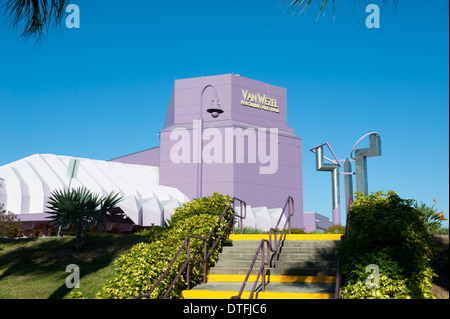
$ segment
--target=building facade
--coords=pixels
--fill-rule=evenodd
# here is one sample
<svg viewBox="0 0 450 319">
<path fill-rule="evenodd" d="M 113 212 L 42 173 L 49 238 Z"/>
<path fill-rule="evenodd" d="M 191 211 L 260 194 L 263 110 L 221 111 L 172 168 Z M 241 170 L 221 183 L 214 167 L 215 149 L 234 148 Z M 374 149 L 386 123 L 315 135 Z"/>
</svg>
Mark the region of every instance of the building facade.
<svg viewBox="0 0 450 319">
<path fill-rule="evenodd" d="M 247 205 L 247 216 L 243 226 L 268 230 L 276 225 L 288 196 L 294 198 L 294 214 L 291 220 L 291 227 L 304 228 L 302 160 L 302 141 L 287 124 L 287 94 L 286 89 L 232 74 L 175 80 L 164 123 L 160 132 L 160 145 L 153 148 L 107 161 L 75 158 L 50 154 L 36 154 L 0 167 L 0 202 L 21 219 L 25 232 L 40 227 L 46 231 L 48 224 L 47 201 L 53 190 L 83 186 L 101 195 L 116 191 L 124 198 L 118 205 L 122 217 L 117 220 L 110 220 L 110 228 L 117 228 L 119 232 L 134 226 L 162 225 L 171 215 L 175 208 L 194 198 L 208 196 L 216 192 L 244 200 Z M 76 177 L 69 174 L 73 162 L 78 163 Z M 126 218 L 126 226 L 121 225 Z"/>
<path fill-rule="evenodd" d="M 287 94 L 286 89 L 246 78 L 233 74 L 222 75 L 176 80 L 172 92 L 163 128 L 160 133 L 160 146 L 141 152 L 117 158 L 112 161 L 145 165 L 155 165 L 159 167 L 159 184 L 179 188 L 189 199 L 210 195 L 215 192 L 237 197 L 254 207 L 279 208 L 283 206 L 288 196 L 293 197 L 295 211 L 291 227 L 303 228 L 302 141 L 287 124 Z M 210 111 L 218 105 L 223 113 L 215 114 Z"/>
</svg>

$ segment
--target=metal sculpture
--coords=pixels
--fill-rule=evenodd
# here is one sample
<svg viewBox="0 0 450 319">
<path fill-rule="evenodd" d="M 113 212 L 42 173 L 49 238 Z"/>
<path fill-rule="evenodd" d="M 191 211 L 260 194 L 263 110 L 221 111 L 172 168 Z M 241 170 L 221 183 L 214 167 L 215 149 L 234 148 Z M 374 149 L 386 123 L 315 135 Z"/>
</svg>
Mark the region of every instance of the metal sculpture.
<svg viewBox="0 0 450 319">
<path fill-rule="evenodd" d="M 340 225 L 340 197 L 339 174 L 339 170 L 340 164 L 334 153 L 328 143 L 324 143 L 310 150 L 316 154 L 316 171 L 331 171 L 332 193 L 332 220 L 333 224 Z M 328 147 L 335 159 L 336 160 L 331 160 L 323 155 L 323 145 L 329 146 Z M 324 164 L 324 158 L 331 162 L 331 164 Z"/>
<path fill-rule="evenodd" d="M 355 144 L 351 152 L 351 158 L 355 160 L 356 184 L 356 188 L 358 192 L 363 192 L 364 196 L 368 195 L 368 190 L 367 167 L 367 157 L 381 156 L 381 142 L 380 135 L 375 132 L 370 132 L 359 139 Z M 364 137 L 369 136 L 369 140 L 370 144 L 369 148 L 357 149 L 355 151 L 355 157 L 352 156 L 354 150 L 356 146 Z"/>
<path fill-rule="evenodd" d="M 345 191 L 345 202 L 346 212 L 350 211 L 350 206 L 353 202 L 353 184 L 352 175 L 356 175 L 356 190 L 363 193 L 365 197 L 368 193 L 367 162 L 367 157 L 381 156 L 381 141 L 380 134 L 376 132 L 369 132 L 360 138 L 353 147 L 350 154 L 351 160 L 338 160 L 336 156 L 328 143 L 324 143 L 310 149 L 316 156 L 316 171 L 328 171 L 332 172 L 332 214 L 333 224 L 340 225 L 340 204 L 339 175 L 344 175 Z M 369 135 L 369 141 L 370 145 L 369 148 L 355 149 L 359 142 Z M 330 159 L 323 155 L 323 148 L 324 144 L 328 147 L 335 160 Z M 339 173 L 340 162 L 344 162 L 344 173 Z M 355 172 L 352 172 L 351 162 L 355 161 Z M 324 159 L 328 160 L 332 164 L 325 164 Z M 355 150 L 355 156 L 352 155 Z"/>
</svg>

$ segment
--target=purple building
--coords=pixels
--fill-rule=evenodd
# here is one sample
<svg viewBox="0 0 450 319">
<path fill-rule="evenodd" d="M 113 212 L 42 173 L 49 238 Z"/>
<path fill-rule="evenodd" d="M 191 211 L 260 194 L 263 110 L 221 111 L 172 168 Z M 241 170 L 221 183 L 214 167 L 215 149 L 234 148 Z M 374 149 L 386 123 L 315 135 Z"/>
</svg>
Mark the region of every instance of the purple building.
<svg viewBox="0 0 450 319">
<path fill-rule="evenodd" d="M 303 217 L 304 225 L 304 229 L 306 232 L 319 231 L 323 231 L 329 228 L 329 227 L 333 225 L 333 224 L 329 219 L 329 218 L 317 213 L 313 212 L 304 212 L 304 219 Z"/>
<path fill-rule="evenodd" d="M 295 211 L 291 227 L 304 228 L 303 213 L 302 144 L 302 139 L 294 134 L 293 129 L 287 126 L 287 98 L 286 89 L 231 74 L 176 80 L 172 92 L 163 128 L 160 133 L 160 146 L 140 152 L 114 159 L 112 161 L 131 164 L 159 166 L 159 184 L 177 188 L 190 199 L 210 195 L 215 192 L 237 197 L 246 201 L 248 205 L 270 209 L 283 207 L 288 196 L 293 196 Z"/>
<path fill-rule="evenodd" d="M 108 230 L 122 232 L 153 225 L 162 225 L 180 205 L 194 198 L 207 196 L 217 192 L 239 198 L 247 202 L 247 216 L 242 226 L 268 230 L 275 227 L 288 195 L 293 197 L 295 212 L 290 226 L 298 228 L 309 227 L 308 220 L 303 213 L 302 141 L 287 124 L 287 108 L 286 89 L 231 74 L 176 80 L 171 95 L 165 121 L 160 134 L 160 146 L 150 149 L 107 161 L 50 154 L 35 154 L 0 167 L 0 202 L 21 220 L 24 234 L 40 230 L 46 236 L 49 225 L 47 202 L 53 190 L 84 187 L 98 194 L 106 195 L 113 191 L 119 193 L 123 199 L 119 204 L 117 210 L 108 220 Z"/>
</svg>

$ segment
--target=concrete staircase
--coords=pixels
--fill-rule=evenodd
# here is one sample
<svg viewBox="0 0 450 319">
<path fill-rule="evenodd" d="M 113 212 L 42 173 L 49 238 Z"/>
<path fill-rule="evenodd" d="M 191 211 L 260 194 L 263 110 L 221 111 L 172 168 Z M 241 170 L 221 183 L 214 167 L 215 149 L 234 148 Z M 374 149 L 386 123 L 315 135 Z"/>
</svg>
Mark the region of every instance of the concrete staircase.
<svg viewBox="0 0 450 319">
<path fill-rule="evenodd" d="M 270 266 L 266 266 L 266 283 L 265 292 L 262 292 L 260 278 L 254 297 L 256 299 L 333 299 L 334 295 L 336 270 L 337 264 L 336 249 L 339 243 L 340 235 L 286 235 L 281 247 L 278 262 L 278 275 L 275 275 L 275 263 L 273 254 Z M 207 283 L 195 287 L 190 290 L 183 291 L 183 297 L 193 299 L 227 299 L 237 295 L 248 271 L 261 239 L 268 239 L 268 235 L 231 235 L 232 246 L 224 246 L 219 256 L 219 260 L 210 272 Z M 248 299 L 261 264 L 259 255 L 242 296 L 243 299 Z"/>
</svg>

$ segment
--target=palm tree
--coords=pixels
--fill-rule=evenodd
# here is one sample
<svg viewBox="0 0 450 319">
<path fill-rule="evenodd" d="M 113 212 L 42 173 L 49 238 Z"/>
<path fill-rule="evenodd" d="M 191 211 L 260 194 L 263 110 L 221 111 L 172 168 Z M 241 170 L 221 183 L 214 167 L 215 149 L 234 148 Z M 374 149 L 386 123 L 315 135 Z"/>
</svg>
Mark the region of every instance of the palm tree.
<svg viewBox="0 0 450 319">
<path fill-rule="evenodd" d="M 73 227 L 76 236 L 73 248 L 78 251 L 83 248 L 85 235 L 87 231 L 96 225 L 99 230 L 105 232 L 105 226 L 104 217 L 108 211 L 115 207 L 116 204 L 122 200 L 119 194 L 111 193 L 105 198 L 93 193 L 84 187 L 68 190 L 57 190 L 53 191 L 49 199 L 47 208 L 50 209 L 50 217 L 54 226 L 62 228 L 68 228 Z"/>
<path fill-rule="evenodd" d="M 36 36 L 38 41 L 43 35 L 45 30 L 47 32 L 52 25 L 57 26 L 61 23 L 66 7 L 71 0 L 0 0 L 0 9 L 10 21 L 13 28 L 19 28 L 23 25 L 23 29 L 21 37 L 27 39 Z"/>
<path fill-rule="evenodd" d="M 21 37 L 26 39 L 36 36 L 38 41 L 43 35 L 44 31 L 47 31 L 52 25 L 57 26 L 61 23 L 66 7 L 71 0 L 0 0 L 0 10 L 4 7 L 3 12 L 12 24 L 13 28 L 18 28 L 22 22 L 24 26 Z M 316 0 L 284 0 L 283 5 L 286 5 L 294 12 L 301 10 L 300 13 L 306 10 Z M 384 5 L 389 2 L 393 2 L 396 7 L 398 0 L 364 0 L 360 2 L 373 3 L 381 3 Z M 323 10 L 324 13 L 329 2 L 332 2 L 334 12 L 335 0 L 322 0 L 319 11 L 319 15 Z"/>
<path fill-rule="evenodd" d="M 283 4 L 288 6 L 288 9 L 292 10 L 293 13 L 300 11 L 300 15 L 302 13 L 312 5 L 315 1 L 316 0 L 285 0 Z M 319 11 L 319 16 L 322 11 L 325 13 L 328 3 L 331 2 L 333 7 L 333 12 L 334 14 L 335 6 L 335 0 L 322 0 Z M 384 0 L 363 0 L 362 3 L 366 2 L 367 4 L 374 3 L 380 3 L 384 6 L 385 4 L 389 2 L 393 2 L 394 6 L 396 7 L 398 3 L 398 0 L 390 0 L 392 1 Z"/>
</svg>

